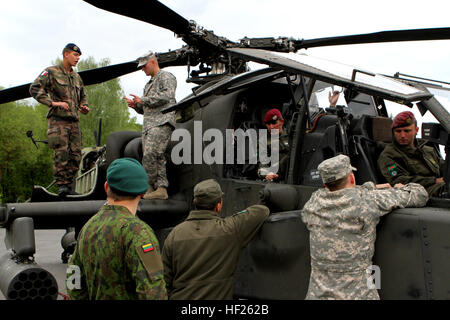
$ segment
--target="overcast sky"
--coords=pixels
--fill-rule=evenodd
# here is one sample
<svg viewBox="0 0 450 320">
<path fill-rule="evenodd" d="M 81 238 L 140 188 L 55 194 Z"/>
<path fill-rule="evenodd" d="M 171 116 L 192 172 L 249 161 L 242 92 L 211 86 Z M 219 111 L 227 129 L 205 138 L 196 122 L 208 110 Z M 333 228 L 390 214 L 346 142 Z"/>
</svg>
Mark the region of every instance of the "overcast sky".
<svg viewBox="0 0 450 320">
<path fill-rule="evenodd" d="M 130 61 L 149 50 L 163 52 L 181 47 L 183 42 L 170 31 L 130 18 L 102 10 L 80 0 L 15 0 L 0 2 L 0 86 L 8 88 L 33 81 L 44 68 L 61 55 L 62 48 L 69 42 L 77 44 L 83 52 L 82 58 L 92 56 L 98 61 L 103 58 L 109 58 L 112 64 Z M 449 27 L 449 2 L 441 0 L 413 1 L 394 0 L 362 1 L 347 0 L 343 1 L 257 0 L 162 0 L 164 4 L 189 20 L 194 20 L 205 28 L 234 41 L 244 37 L 275 37 L 284 36 L 306 39 L 392 30 L 439 27 Z M 397 72 L 450 82 L 450 40 L 343 46 L 309 49 L 305 52 L 309 55 L 325 58 L 366 69 L 374 72 L 392 75 Z M 120 78 L 125 94 L 142 94 L 143 88 L 148 79 L 141 70 Z M 186 67 L 166 68 L 175 74 L 178 80 L 177 101 L 189 94 L 192 86 L 185 83 L 187 72 Z"/>
</svg>

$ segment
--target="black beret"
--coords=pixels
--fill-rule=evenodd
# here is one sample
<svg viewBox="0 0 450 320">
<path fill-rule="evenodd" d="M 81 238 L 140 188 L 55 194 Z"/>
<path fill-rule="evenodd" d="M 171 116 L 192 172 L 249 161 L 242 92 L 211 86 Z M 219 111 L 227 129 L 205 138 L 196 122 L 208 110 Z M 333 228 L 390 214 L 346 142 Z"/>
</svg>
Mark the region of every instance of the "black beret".
<svg viewBox="0 0 450 320">
<path fill-rule="evenodd" d="M 80 48 L 76 45 L 73 43 L 68 43 L 65 47 L 64 49 L 68 49 L 76 52 L 80 54 L 80 55 L 82 54 Z"/>
</svg>

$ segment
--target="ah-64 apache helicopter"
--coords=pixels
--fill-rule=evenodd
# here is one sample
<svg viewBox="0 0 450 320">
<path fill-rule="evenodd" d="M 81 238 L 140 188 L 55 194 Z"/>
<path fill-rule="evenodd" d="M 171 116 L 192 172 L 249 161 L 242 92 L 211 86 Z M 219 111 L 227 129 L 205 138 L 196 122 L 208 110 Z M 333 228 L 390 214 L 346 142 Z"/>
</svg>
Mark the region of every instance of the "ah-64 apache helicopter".
<svg viewBox="0 0 450 320">
<path fill-rule="evenodd" d="M 264 129 L 263 117 L 267 110 L 277 106 L 283 113 L 291 149 L 287 173 L 278 183 L 267 183 L 257 178 L 249 150 L 243 154 L 243 161 L 237 161 L 236 149 L 231 162 L 196 163 L 192 158 L 180 164 L 168 162 L 169 200 L 142 200 L 138 212 L 139 217 L 153 227 L 161 243 L 173 227 L 187 216 L 191 205 L 193 187 L 197 182 L 211 177 L 217 179 L 225 193 L 222 215 L 227 216 L 262 200 L 271 208 L 271 214 L 254 240 L 245 248 L 236 271 L 234 297 L 257 299 L 303 299 L 306 295 L 310 271 L 309 235 L 300 218 L 301 209 L 314 191 L 322 186 L 316 167 L 323 160 L 338 154 L 348 154 L 357 170 L 357 184 L 367 181 L 385 182 L 375 163 L 384 143 L 391 141 L 391 124 L 386 105 L 390 101 L 412 107 L 414 102 L 423 115 L 429 110 L 440 123 L 424 123 L 422 135 L 435 147 L 442 145 L 449 152 L 450 114 L 432 92 L 449 90 L 445 83 L 401 76 L 389 77 L 294 53 L 303 48 L 349 44 L 450 39 L 450 28 L 393 31 L 309 40 L 297 40 L 286 38 L 246 38 L 233 42 L 200 27 L 182 17 L 158 1 L 115 3 L 89 0 L 94 6 L 153 24 L 174 31 L 187 45 L 179 49 L 157 54 L 161 67 L 176 66 L 200 67 L 191 72 L 188 81 L 198 84 L 191 95 L 164 111 L 177 110 L 177 129 L 185 129 L 193 138 L 189 144 L 192 150 L 203 152 L 209 141 L 202 135 L 209 129 L 217 129 L 225 138 L 228 130 Z M 61 198 L 42 187 L 35 187 L 30 201 L 25 203 L 10 203 L 0 208 L 0 226 L 7 229 L 6 241 L 11 252 L 0 259 L 0 288 L 8 299 L 56 298 L 57 290 L 54 277 L 34 262 L 34 229 L 61 229 L 73 227 L 77 230 L 101 207 L 106 198 L 103 189 L 107 167 L 114 159 L 127 156 L 142 160 L 141 132 L 121 131 L 110 135 L 105 146 L 85 148 L 74 190 L 80 194 Z M 379 292 L 382 299 L 450 299 L 450 277 L 446 274 L 450 268 L 450 200 L 443 198 L 431 198 L 427 207 L 396 210 L 382 219 L 378 229 L 374 262 L 382 272 L 382 286 Z M 136 71 L 136 60 L 125 63 L 79 72 L 87 86 Z M 0 104 L 28 97 L 29 84 L 0 91 Z M 339 105 L 334 109 L 326 108 L 316 115 L 320 107 L 326 107 L 320 99 L 337 85 L 342 91 Z M 248 72 L 246 65 L 250 61 L 266 64 L 267 68 Z M 447 161 L 445 181 L 450 182 L 450 169 Z M 169 156 L 177 142 L 173 141 L 168 151 Z M 74 243 L 66 233 L 68 246 Z"/>
</svg>

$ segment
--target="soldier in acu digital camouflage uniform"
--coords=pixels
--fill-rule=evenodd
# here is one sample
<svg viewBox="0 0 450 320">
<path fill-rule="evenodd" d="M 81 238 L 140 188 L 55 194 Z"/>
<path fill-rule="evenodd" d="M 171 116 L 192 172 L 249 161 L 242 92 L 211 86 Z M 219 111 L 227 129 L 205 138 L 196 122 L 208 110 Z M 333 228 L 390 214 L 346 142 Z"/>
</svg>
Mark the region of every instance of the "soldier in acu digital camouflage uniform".
<svg viewBox="0 0 450 320">
<path fill-rule="evenodd" d="M 313 193 L 309 201 L 305 205 L 302 212 L 302 219 L 310 232 L 311 272 L 308 291 L 306 299 L 380 299 L 375 284 L 371 283 L 371 267 L 376 235 L 376 227 L 381 216 L 396 208 L 424 206 L 429 198 L 426 191 L 421 185 L 414 183 L 403 185 L 399 184 L 393 188 L 388 184 L 376 185 L 372 182 L 367 182 L 360 186 L 355 186 L 355 178 L 349 157 L 340 155 L 323 161 L 318 167 L 325 189 L 320 189 Z"/>
<path fill-rule="evenodd" d="M 158 241 L 151 227 L 135 216 L 139 200 L 148 188 L 148 180 L 145 170 L 137 160 L 130 158 L 121 158 L 112 162 L 107 171 L 107 181 L 104 186 L 107 194 L 107 202 L 96 215 L 91 218 L 81 230 L 75 250 L 69 262 L 67 284 L 69 294 L 72 299 L 88 299 L 93 300 L 118 299 L 122 300 L 141 299 L 167 299 L 160 249 Z M 77 289 L 76 275 L 81 276 Z"/>
<path fill-rule="evenodd" d="M 427 140 L 423 139 L 417 139 L 416 135 L 419 129 L 413 113 L 409 111 L 405 111 L 398 114 L 394 119 L 392 126 L 393 142 L 385 147 L 378 160 L 378 165 L 381 172 L 388 182 L 392 184 L 413 182 L 418 183 L 425 187 L 430 196 L 439 196 L 447 191 L 446 184 L 442 176 L 444 171 L 445 163 L 434 148 L 426 145 Z"/>
<path fill-rule="evenodd" d="M 53 169 L 55 181 L 58 186 L 58 195 L 63 196 L 76 193 L 71 191 L 73 179 L 78 170 L 81 157 L 82 136 L 79 127 L 79 111 L 84 114 L 88 113 L 89 109 L 82 79 L 72 68 L 77 65 L 81 54 L 79 47 L 72 43 L 68 43 L 63 50 L 63 62 L 59 65 L 46 68 L 35 80 L 30 87 L 30 93 L 33 98 L 50 108 L 47 115 L 48 121 L 48 129 L 47 134 L 49 147 L 54 149 L 54 165 Z"/>
<path fill-rule="evenodd" d="M 139 113 L 144 115 L 143 132 L 142 136 L 143 152 L 143 158 L 142 163 L 147 172 L 149 179 L 149 189 L 143 199 L 168 199 L 167 191 L 168 183 L 166 172 L 166 157 L 165 152 L 169 143 L 172 131 L 175 127 L 175 111 L 164 114 L 160 111 L 167 107 L 176 103 L 175 95 L 177 83 L 175 76 L 168 72 L 160 69 L 157 59 L 154 53 L 150 51 L 137 59 L 138 63 L 138 68 L 142 68 L 146 75 L 151 77 L 150 81 L 145 85 L 143 97 L 139 97 L 132 94 L 133 100 L 124 97 L 129 107 L 133 108 Z"/>
</svg>

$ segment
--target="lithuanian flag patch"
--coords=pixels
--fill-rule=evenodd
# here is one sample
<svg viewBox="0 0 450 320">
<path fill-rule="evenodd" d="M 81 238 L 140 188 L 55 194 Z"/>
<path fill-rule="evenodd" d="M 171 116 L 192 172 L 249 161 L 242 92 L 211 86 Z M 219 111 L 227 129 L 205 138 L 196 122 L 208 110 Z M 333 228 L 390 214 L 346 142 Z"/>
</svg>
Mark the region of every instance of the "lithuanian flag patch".
<svg viewBox="0 0 450 320">
<path fill-rule="evenodd" d="M 144 253 L 145 252 L 149 252 L 154 250 L 154 247 L 152 243 L 147 243 L 149 244 L 146 244 L 141 247 Z"/>
</svg>

